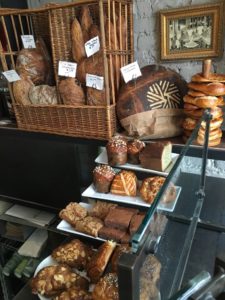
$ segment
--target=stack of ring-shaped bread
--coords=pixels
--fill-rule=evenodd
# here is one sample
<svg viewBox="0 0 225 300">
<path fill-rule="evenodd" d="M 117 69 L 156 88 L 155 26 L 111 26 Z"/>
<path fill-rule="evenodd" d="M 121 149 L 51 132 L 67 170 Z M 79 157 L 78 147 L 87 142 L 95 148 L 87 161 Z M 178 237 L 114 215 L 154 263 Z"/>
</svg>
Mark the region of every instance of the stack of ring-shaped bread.
<svg viewBox="0 0 225 300">
<path fill-rule="evenodd" d="M 212 119 L 210 123 L 209 142 L 209 146 L 215 146 L 220 144 L 222 135 L 222 131 L 220 128 L 223 121 L 223 112 L 221 108 L 224 104 L 223 96 L 225 95 L 225 75 L 219 74 L 215 74 L 207 73 L 209 74 L 200 73 L 192 76 L 191 81 L 188 85 L 189 89 L 187 95 L 184 96 L 184 110 L 186 117 L 183 122 L 184 134 L 184 140 L 186 140 L 191 134 L 206 108 L 211 108 Z M 201 127 L 198 133 L 197 142 L 198 144 L 203 145 L 204 143 L 204 139 L 206 126 L 206 122 L 202 122 Z"/>
</svg>

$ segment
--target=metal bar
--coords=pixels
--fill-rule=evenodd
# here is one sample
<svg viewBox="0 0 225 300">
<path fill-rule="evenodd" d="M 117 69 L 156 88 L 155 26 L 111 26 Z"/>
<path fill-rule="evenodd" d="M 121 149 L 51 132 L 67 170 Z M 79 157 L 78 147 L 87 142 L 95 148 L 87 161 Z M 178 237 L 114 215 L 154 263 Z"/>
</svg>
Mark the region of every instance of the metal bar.
<svg viewBox="0 0 225 300">
<path fill-rule="evenodd" d="M 211 116 L 209 108 L 204 113 L 204 118 L 206 122 L 206 130 L 203 150 L 203 154 L 201 174 L 200 183 L 199 189 L 196 194 L 197 199 L 198 199 L 196 204 L 192 220 L 186 236 L 185 243 L 181 254 L 176 272 L 173 281 L 170 291 L 169 297 L 171 297 L 174 293 L 180 289 L 186 269 L 190 253 L 198 223 L 205 196 L 205 187 L 206 167 L 207 161 L 208 145 L 209 129 Z"/>
</svg>

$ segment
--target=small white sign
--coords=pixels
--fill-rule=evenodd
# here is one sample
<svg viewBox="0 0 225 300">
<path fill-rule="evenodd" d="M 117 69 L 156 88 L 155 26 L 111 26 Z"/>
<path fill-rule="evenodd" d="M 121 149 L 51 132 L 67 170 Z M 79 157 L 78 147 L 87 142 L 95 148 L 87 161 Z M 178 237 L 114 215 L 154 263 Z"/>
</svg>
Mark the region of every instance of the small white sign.
<svg viewBox="0 0 225 300">
<path fill-rule="evenodd" d="M 89 57 L 91 56 L 100 50 L 100 43 L 99 38 L 100 37 L 96 36 L 85 43 L 85 50 L 88 58 Z"/>
<path fill-rule="evenodd" d="M 138 65 L 137 61 L 134 62 L 125 66 L 120 69 L 125 82 L 126 83 L 139 77 L 142 75 L 139 65 Z"/>
<path fill-rule="evenodd" d="M 59 61 L 58 71 L 58 75 L 60 76 L 71 77 L 75 78 L 76 77 L 77 63 L 63 61 Z"/>
<path fill-rule="evenodd" d="M 90 74 L 86 74 L 86 85 L 87 87 L 91 87 L 96 89 L 99 90 L 103 90 L 104 86 L 104 77 L 99 76 Z"/>
<path fill-rule="evenodd" d="M 36 46 L 33 35 L 21 35 L 22 43 L 23 43 L 23 47 L 27 49 L 28 48 L 36 48 Z"/>
<path fill-rule="evenodd" d="M 12 83 L 10 82 L 14 82 L 22 79 L 20 77 L 18 74 L 15 70 L 7 70 L 9 71 L 2 72 L 2 73 L 8 81 L 8 82 Z"/>
</svg>

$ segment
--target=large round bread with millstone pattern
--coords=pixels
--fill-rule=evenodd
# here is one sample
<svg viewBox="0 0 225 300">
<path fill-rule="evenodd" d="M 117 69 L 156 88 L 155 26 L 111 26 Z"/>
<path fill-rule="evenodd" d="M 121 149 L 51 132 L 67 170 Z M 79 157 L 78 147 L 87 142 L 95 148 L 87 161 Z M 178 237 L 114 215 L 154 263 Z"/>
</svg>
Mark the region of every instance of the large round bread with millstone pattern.
<svg viewBox="0 0 225 300">
<path fill-rule="evenodd" d="M 184 79 L 176 72 L 172 70 L 159 65 L 149 65 L 141 68 L 142 76 L 133 81 L 123 85 L 120 91 L 117 103 L 117 113 L 119 120 L 123 119 L 129 116 L 146 111 L 160 109 L 164 109 L 183 108 L 183 97 L 187 92 L 187 85 Z"/>
</svg>

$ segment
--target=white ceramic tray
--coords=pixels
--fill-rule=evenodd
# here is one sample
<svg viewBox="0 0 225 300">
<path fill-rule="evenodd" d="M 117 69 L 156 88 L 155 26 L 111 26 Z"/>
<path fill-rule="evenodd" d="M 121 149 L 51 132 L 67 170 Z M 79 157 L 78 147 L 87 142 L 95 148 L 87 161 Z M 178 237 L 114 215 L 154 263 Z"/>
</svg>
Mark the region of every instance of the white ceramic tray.
<svg viewBox="0 0 225 300">
<path fill-rule="evenodd" d="M 125 169 L 140 171 L 150 173 L 159 175 L 163 176 L 167 176 L 174 164 L 179 155 L 175 153 L 172 153 L 172 160 L 170 164 L 164 172 L 159 171 L 150 169 L 147 169 L 140 166 L 142 165 L 136 165 L 127 163 L 123 165 L 120 165 L 119 167 Z M 106 148 L 104 148 L 100 155 L 95 159 L 95 162 L 99 164 L 108 164 L 108 160 Z M 114 166 L 117 167 L 118 167 L 118 166 Z"/>
<path fill-rule="evenodd" d="M 87 197 L 90 198 L 103 200 L 108 201 L 112 201 L 114 202 L 127 204 L 140 206 L 149 208 L 151 205 L 142 200 L 140 196 L 138 194 L 136 197 L 124 196 L 117 195 L 109 193 L 100 193 L 96 192 L 96 191 L 93 184 L 91 184 L 82 194 L 83 197 Z M 180 193 L 181 191 L 181 187 L 179 186 L 175 186 L 176 190 L 176 197 L 174 201 L 167 203 L 159 203 L 158 208 L 158 210 L 171 211 L 171 213 L 174 209 Z"/>
</svg>

